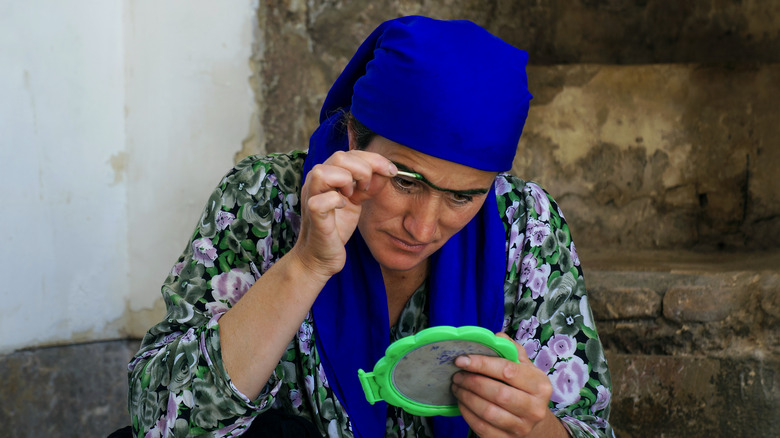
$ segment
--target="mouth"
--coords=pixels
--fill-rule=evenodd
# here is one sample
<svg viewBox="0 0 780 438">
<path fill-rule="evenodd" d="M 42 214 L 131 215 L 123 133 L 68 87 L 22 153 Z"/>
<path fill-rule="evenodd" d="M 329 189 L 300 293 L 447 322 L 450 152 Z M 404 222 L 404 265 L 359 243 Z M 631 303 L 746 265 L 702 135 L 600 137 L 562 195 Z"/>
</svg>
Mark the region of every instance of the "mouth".
<svg viewBox="0 0 780 438">
<path fill-rule="evenodd" d="M 404 240 L 391 235 L 388 235 L 392 243 L 397 247 L 408 252 L 417 253 L 424 251 L 428 247 L 429 243 L 411 243 Z"/>
</svg>

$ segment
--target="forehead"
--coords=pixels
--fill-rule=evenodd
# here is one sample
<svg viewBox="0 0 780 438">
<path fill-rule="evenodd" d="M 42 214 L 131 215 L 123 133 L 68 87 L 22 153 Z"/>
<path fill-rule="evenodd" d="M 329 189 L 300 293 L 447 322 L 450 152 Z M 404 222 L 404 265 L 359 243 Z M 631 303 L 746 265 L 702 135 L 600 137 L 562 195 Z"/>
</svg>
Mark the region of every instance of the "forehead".
<svg viewBox="0 0 780 438">
<path fill-rule="evenodd" d="M 365 150 L 380 154 L 392 161 L 402 164 L 413 171 L 421 174 L 437 185 L 457 190 L 465 190 L 489 187 L 497 173 L 473 168 L 462 164 L 449 161 L 420 152 L 380 136 L 376 136 Z"/>
</svg>

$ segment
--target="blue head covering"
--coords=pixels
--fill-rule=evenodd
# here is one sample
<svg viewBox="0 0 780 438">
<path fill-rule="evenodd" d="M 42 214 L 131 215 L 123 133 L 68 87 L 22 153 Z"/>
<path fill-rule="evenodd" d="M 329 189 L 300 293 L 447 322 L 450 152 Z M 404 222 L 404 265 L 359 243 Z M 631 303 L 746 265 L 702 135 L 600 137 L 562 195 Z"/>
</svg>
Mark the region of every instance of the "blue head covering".
<svg viewBox="0 0 780 438">
<path fill-rule="evenodd" d="M 342 124 L 343 111 L 351 110 L 358 120 L 377 134 L 426 154 L 482 170 L 503 171 L 510 170 L 528 110 L 530 98 L 525 71 L 527 55 L 469 21 L 441 21 L 423 17 L 411 16 L 388 21 L 379 26 L 363 43 L 330 90 L 320 114 L 320 126 L 311 137 L 303 176 L 335 152 L 348 149 L 348 139 Z M 387 407 L 384 401 L 371 406 L 366 400 L 357 376 L 357 369 L 371 370 L 389 345 L 389 324 L 385 290 L 380 268 L 357 230 L 346 245 L 347 260 L 343 270 L 331 278 L 314 303 L 313 314 L 318 351 L 330 385 L 350 417 L 355 435 L 359 437 L 384 437 Z M 504 313 L 504 280 L 506 260 L 506 235 L 496 207 L 495 192 L 490 190 L 483 207 L 473 220 L 431 257 L 429 325 L 478 325 L 497 332 L 501 330 Z M 465 437 L 469 428 L 461 417 L 434 417 L 434 432 L 437 437 Z"/>
</svg>

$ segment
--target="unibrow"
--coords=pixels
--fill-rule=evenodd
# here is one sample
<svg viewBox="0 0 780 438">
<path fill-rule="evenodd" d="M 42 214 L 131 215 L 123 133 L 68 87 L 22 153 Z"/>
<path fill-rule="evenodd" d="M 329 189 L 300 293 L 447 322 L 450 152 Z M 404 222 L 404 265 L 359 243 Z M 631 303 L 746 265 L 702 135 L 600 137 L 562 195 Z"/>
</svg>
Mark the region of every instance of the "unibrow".
<svg viewBox="0 0 780 438">
<path fill-rule="evenodd" d="M 414 171 L 405 165 L 395 162 L 393 162 L 398 169 L 398 175 L 414 179 L 422 182 L 436 190 L 451 193 L 458 195 L 465 196 L 481 195 L 488 192 L 490 188 L 484 189 L 479 189 L 457 190 L 440 187 L 431 182 L 423 175 Z"/>
</svg>

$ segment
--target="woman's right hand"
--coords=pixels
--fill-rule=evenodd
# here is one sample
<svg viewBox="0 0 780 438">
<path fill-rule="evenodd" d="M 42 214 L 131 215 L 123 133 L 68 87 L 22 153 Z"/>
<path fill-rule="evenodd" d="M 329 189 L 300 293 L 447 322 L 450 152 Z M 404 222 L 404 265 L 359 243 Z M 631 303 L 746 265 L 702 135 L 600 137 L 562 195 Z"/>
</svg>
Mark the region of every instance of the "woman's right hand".
<svg viewBox="0 0 780 438">
<path fill-rule="evenodd" d="M 346 258 L 345 245 L 356 229 L 362 208 L 360 204 L 382 190 L 390 178 L 398 174 L 394 164 L 386 158 L 378 154 L 362 150 L 352 150 L 347 152 L 336 152 L 323 163 L 314 166 L 308 174 L 301 192 L 301 227 L 298 239 L 291 253 L 295 254 L 304 266 L 315 274 L 328 278 L 343 269 Z"/>
</svg>

